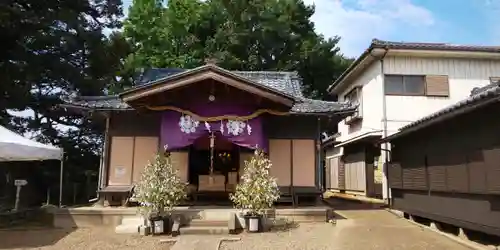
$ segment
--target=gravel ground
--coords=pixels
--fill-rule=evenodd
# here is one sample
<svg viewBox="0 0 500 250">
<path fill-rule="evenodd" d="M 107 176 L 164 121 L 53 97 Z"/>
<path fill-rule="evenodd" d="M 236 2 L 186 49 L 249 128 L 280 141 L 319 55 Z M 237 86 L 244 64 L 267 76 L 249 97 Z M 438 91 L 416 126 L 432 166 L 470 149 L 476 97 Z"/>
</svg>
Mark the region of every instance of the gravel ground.
<svg viewBox="0 0 500 250">
<path fill-rule="evenodd" d="M 124 250 L 135 249 L 145 249 L 143 250 L 156 249 L 169 250 L 174 243 L 160 243 L 158 238 L 123 235 L 116 234 L 114 230 L 100 229 L 92 228 L 94 229 L 78 229 L 75 231 L 70 231 L 58 229 L 50 229 L 7 231 L 0 231 L 0 249 L 58 249 L 63 250 L 80 249 L 89 250 L 93 249 L 97 250 L 116 249 Z"/>
<path fill-rule="evenodd" d="M 244 233 L 238 236 L 242 240 L 234 242 L 222 242 L 219 250 L 267 250 L 285 249 L 316 250 L 328 249 L 333 250 L 357 250 L 361 249 L 388 250 L 396 249 L 401 250 L 466 250 L 467 248 L 449 239 L 431 231 L 421 228 L 395 216 L 384 210 L 348 210 L 337 213 L 345 219 L 338 219 L 336 224 L 320 223 L 305 223 L 288 228 L 257 234 Z M 57 229 L 21 230 L 0 231 L 0 249 L 56 249 L 67 250 L 74 249 L 95 250 L 118 249 L 122 250 L 133 249 L 160 249 L 171 250 L 173 243 L 160 243 L 158 237 L 145 237 L 125 235 L 118 235 L 112 230 L 93 228 L 95 229 L 79 229 L 72 231 Z M 202 249 L 211 250 L 211 246 L 205 245 Z M 221 236 L 211 236 L 217 238 Z"/>
<path fill-rule="evenodd" d="M 396 249 L 401 250 L 409 249 L 414 250 L 466 250 L 467 248 L 447 238 L 409 223 L 383 210 L 375 210 L 365 211 L 345 211 L 340 214 L 347 219 L 339 219 L 336 225 L 321 223 L 302 224 L 297 228 L 275 233 L 249 234 L 241 234 L 241 241 L 235 242 L 222 242 L 220 250 L 283 249 L 290 249 L 305 250 L 309 249 L 320 250 L 324 249 L 333 250 L 357 250 L 361 249 L 388 250 Z"/>
</svg>

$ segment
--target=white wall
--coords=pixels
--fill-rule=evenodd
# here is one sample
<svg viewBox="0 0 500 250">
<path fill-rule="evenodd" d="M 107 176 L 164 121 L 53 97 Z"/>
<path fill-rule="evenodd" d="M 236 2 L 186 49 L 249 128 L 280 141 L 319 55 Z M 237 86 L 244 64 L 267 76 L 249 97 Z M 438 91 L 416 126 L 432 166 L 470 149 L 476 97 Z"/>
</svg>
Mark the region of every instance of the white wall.
<svg viewBox="0 0 500 250">
<path fill-rule="evenodd" d="M 384 74 L 421 75 L 448 75 L 450 97 L 403 96 L 386 96 L 387 118 L 388 135 L 397 132 L 399 128 L 405 125 L 457 102 L 469 96 L 471 91 L 475 87 L 481 87 L 490 83 L 490 77 L 500 77 L 500 61 L 465 59 L 398 57 L 389 56 L 384 59 Z M 357 79 L 339 95 L 339 100 L 343 102 L 343 96 L 356 86 L 362 86 L 362 113 L 363 119 L 354 125 L 348 126 L 342 120 L 338 125 L 338 130 L 342 135 L 337 139 L 342 142 L 351 139 L 368 132 L 383 130 L 383 92 L 381 68 L 380 61 L 376 61 L 366 69 L 362 75 Z M 384 198 L 390 197 L 390 192 L 387 188 L 387 178 L 382 178 L 383 185 L 382 190 Z M 385 151 L 381 151 L 381 159 L 385 159 Z M 380 167 L 377 171 L 382 175 Z"/>
<path fill-rule="evenodd" d="M 342 135 L 337 139 L 340 141 L 345 141 L 363 134 L 369 132 L 380 130 L 383 128 L 381 120 L 383 108 L 382 89 L 381 81 L 382 83 L 381 68 L 380 61 L 378 61 L 371 64 L 358 79 L 357 79 L 348 87 L 339 94 L 339 101 L 344 101 L 343 97 L 355 87 L 362 86 L 362 103 L 361 110 L 363 119 L 355 124 L 356 125 L 347 126 L 343 120 L 338 125 L 338 131 Z"/>
<path fill-rule="evenodd" d="M 449 97 L 404 96 L 387 96 L 387 108 L 388 130 L 389 134 L 395 133 L 401 127 L 424 116 L 428 115 L 441 109 L 467 98 L 474 87 L 481 87 L 490 83 L 490 77 L 500 76 L 500 61 L 486 60 L 460 59 L 432 58 L 400 57 L 386 57 L 384 61 L 384 68 L 385 74 L 420 75 L 448 75 L 450 95 Z"/>
<path fill-rule="evenodd" d="M 433 58 L 401 57 L 388 56 L 384 60 L 384 74 L 423 75 L 448 75 L 450 95 L 449 97 L 405 96 L 386 96 L 388 126 L 388 135 L 397 132 L 399 128 L 420 118 L 467 98 L 474 87 L 481 87 L 490 83 L 490 77 L 500 77 L 500 61 L 488 60 Z M 339 101 L 344 101 L 343 96 L 357 86 L 362 86 L 362 111 L 363 119 L 354 125 L 348 126 L 342 120 L 338 125 L 338 130 L 341 134 L 338 141 L 345 141 L 371 131 L 383 130 L 383 93 L 380 62 L 376 61 L 367 68 L 361 76 L 339 94 Z"/>
</svg>

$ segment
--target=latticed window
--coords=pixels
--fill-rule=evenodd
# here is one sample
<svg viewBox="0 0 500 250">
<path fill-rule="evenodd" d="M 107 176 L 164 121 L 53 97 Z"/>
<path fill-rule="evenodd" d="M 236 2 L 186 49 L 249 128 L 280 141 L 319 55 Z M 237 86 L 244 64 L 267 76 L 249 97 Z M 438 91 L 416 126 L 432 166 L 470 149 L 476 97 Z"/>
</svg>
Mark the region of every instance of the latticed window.
<svg viewBox="0 0 500 250">
<path fill-rule="evenodd" d="M 385 95 L 396 95 L 419 96 L 440 96 L 445 97 L 449 96 L 449 85 L 448 76 L 444 75 L 385 75 Z"/>
<path fill-rule="evenodd" d="M 356 87 L 358 88 L 355 88 L 349 92 L 344 96 L 344 101 L 349 102 L 353 104 L 358 105 L 360 104 L 361 94 L 360 88 Z"/>
</svg>

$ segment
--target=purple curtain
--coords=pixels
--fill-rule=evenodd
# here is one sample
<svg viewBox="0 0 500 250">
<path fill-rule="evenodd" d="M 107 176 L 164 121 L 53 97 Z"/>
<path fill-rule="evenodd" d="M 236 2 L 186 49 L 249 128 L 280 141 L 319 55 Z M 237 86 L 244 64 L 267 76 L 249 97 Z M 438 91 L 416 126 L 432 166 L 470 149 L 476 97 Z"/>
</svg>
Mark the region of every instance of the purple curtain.
<svg viewBox="0 0 500 250">
<path fill-rule="evenodd" d="M 260 116 L 247 121 L 237 122 L 224 120 L 215 122 L 201 122 L 190 119 L 190 117 L 175 111 L 163 111 L 161 123 L 161 142 L 163 146 L 168 145 L 168 150 L 173 150 L 185 147 L 193 144 L 195 140 L 212 132 L 216 132 L 218 136 L 222 136 L 226 139 L 237 145 L 251 149 L 260 148 L 266 152 L 268 147 L 262 128 L 262 120 Z M 210 117 L 225 115 L 230 115 L 243 116 L 252 114 L 255 109 L 251 106 L 220 103 L 204 103 L 196 105 L 191 105 L 191 108 L 184 108 L 190 111 L 201 116 Z"/>
</svg>

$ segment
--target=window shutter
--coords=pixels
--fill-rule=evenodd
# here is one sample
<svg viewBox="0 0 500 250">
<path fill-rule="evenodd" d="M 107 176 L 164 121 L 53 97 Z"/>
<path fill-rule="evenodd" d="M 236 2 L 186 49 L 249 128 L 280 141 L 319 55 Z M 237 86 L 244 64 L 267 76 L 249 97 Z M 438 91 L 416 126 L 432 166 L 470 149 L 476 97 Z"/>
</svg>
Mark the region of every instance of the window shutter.
<svg viewBox="0 0 500 250">
<path fill-rule="evenodd" d="M 449 95 L 449 85 L 448 76 L 444 75 L 428 75 L 425 77 L 426 81 L 426 95 L 431 96 L 441 96 L 448 97 Z"/>
</svg>

